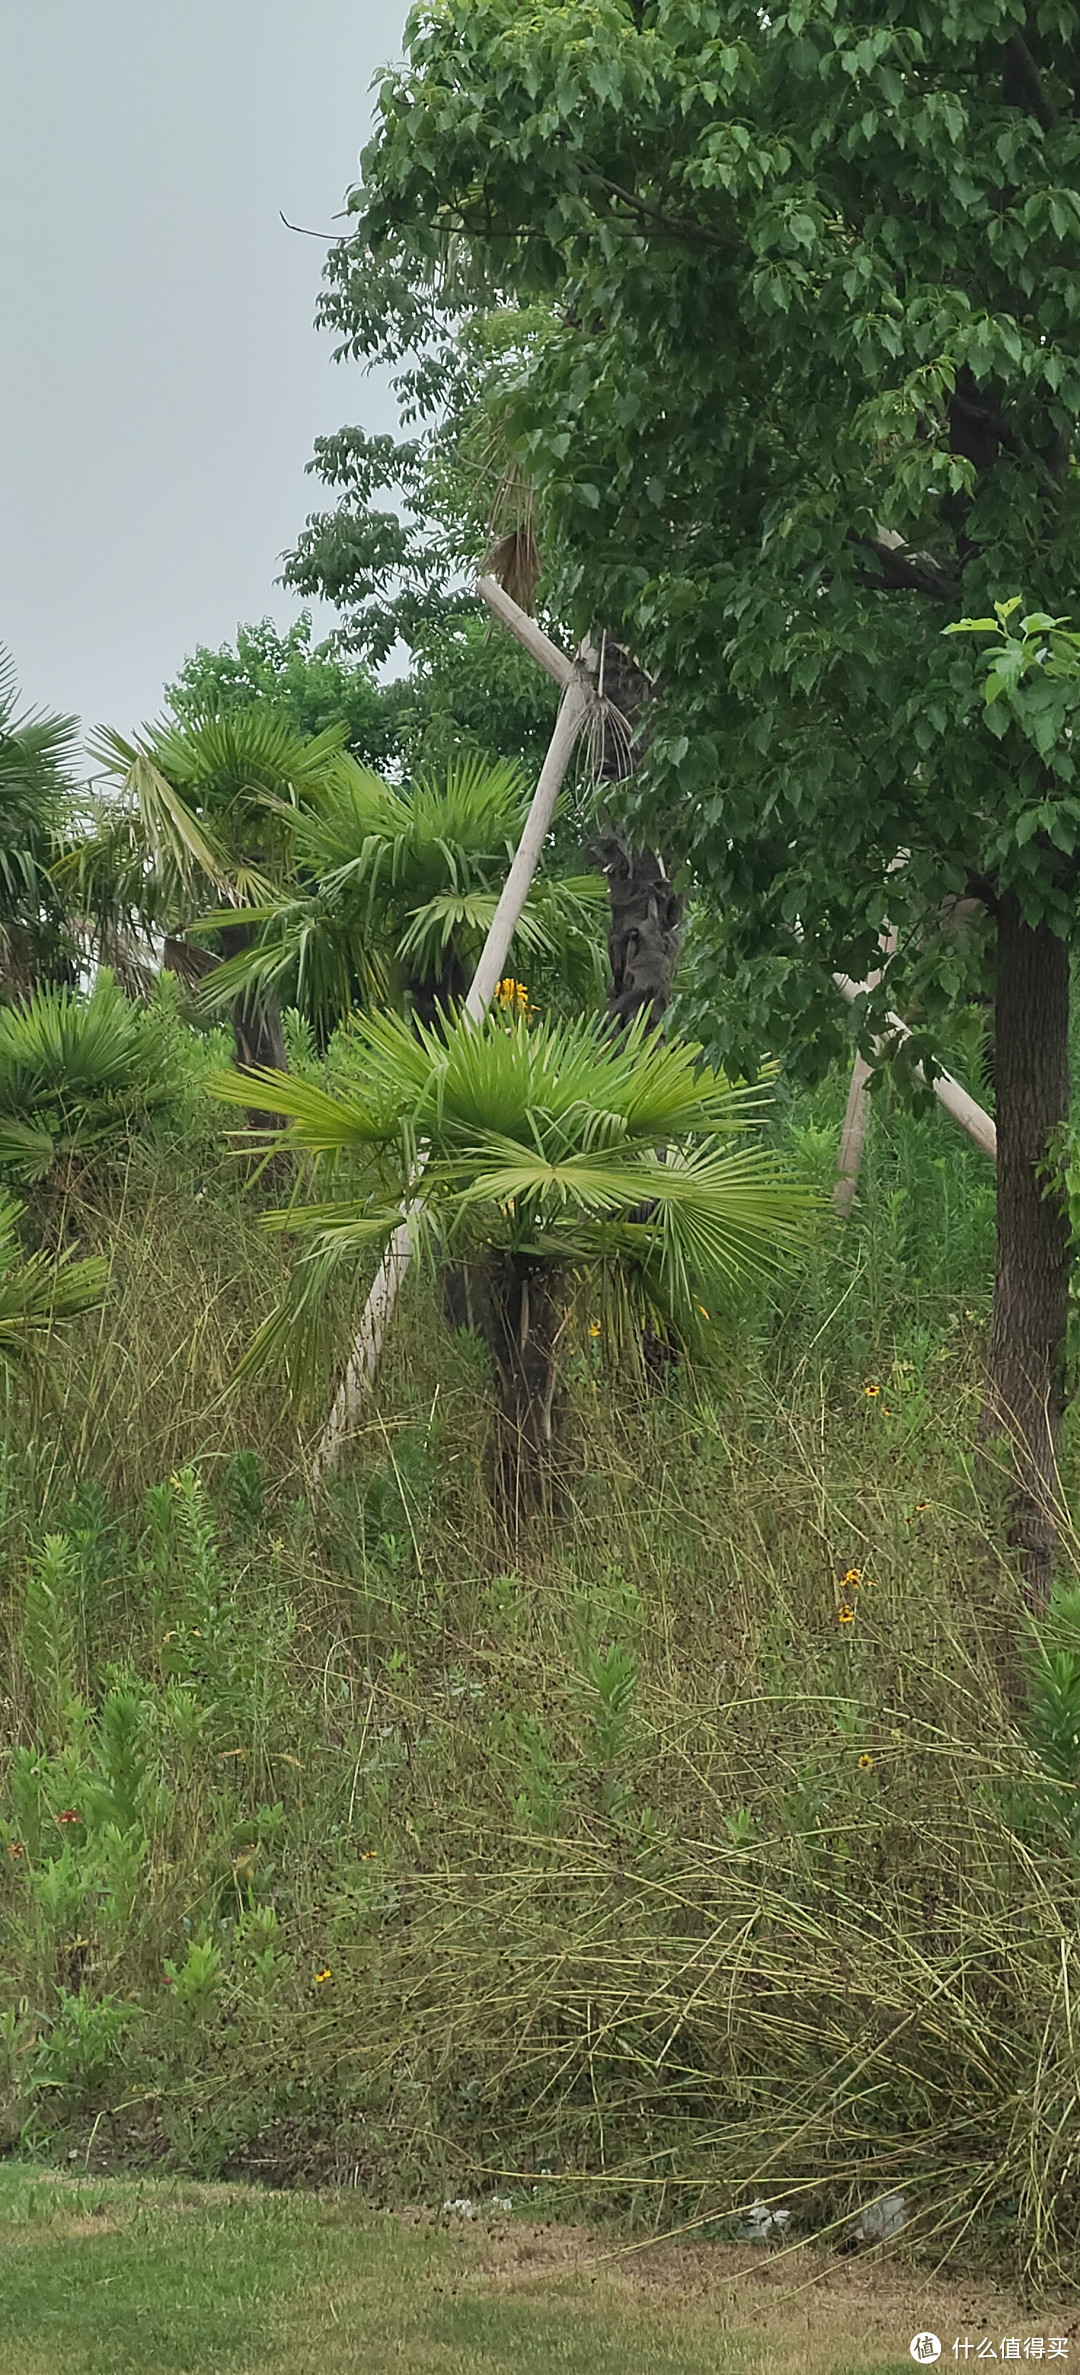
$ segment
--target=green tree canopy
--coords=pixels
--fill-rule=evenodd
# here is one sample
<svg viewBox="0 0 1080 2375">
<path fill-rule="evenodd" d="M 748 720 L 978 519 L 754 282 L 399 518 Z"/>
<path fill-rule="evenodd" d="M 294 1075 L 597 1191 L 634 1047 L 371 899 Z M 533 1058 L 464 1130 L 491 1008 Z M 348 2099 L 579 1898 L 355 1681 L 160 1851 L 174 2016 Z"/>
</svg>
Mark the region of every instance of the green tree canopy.
<svg viewBox="0 0 1080 2375">
<path fill-rule="evenodd" d="M 346 727 L 348 746 L 362 763 L 377 768 L 384 766 L 396 747 L 393 701 L 360 662 L 341 656 L 332 637 L 314 644 L 311 614 L 306 611 L 282 634 L 269 619 L 238 627 L 234 645 L 197 646 L 164 694 L 168 712 L 183 726 L 197 725 L 209 717 L 265 704 L 273 708 L 302 738 L 316 738 L 329 728 Z"/>
<path fill-rule="evenodd" d="M 417 407 L 440 400 L 463 323 L 509 306 L 523 326 L 491 395 L 541 512 L 550 594 L 579 630 L 609 620 L 666 691 L 639 794 L 643 822 L 685 856 L 721 916 L 718 1044 L 740 1062 L 783 1043 L 815 1065 L 843 1041 L 833 971 L 865 976 L 889 921 L 898 947 L 877 1002 L 910 1015 L 917 1053 L 933 1059 L 936 1021 L 971 981 L 980 935 L 964 946 L 938 924 L 942 902 L 969 894 L 982 902 L 996 949 L 1000 1226 L 993 1365 L 996 1397 L 1034 1458 L 1044 1499 L 1052 1484 L 1067 1262 L 1064 1226 L 1044 1199 L 1038 1170 L 1066 1099 L 1067 961 L 1080 843 L 1071 743 L 1040 751 L 1021 733 L 985 730 L 970 648 L 940 630 L 1008 593 L 1067 612 L 1075 588 L 1080 387 L 1080 9 L 1069 0 L 901 0 L 798 0 L 775 11 L 708 0 L 438 0 L 411 19 L 407 67 L 385 82 L 348 239 L 331 252 L 326 310 L 350 352 L 398 361 Z"/>
</svg>

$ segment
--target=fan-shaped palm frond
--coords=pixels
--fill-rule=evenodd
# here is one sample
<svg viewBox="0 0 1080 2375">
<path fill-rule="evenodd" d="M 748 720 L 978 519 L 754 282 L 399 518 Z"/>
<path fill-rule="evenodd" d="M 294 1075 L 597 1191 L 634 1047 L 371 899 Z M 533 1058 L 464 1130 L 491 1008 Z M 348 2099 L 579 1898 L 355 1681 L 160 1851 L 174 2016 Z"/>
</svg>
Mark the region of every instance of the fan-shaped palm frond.
<svg viewBox="0 0 1080 2375">
<path fill-rule="evenodd" d="M 72 840 L 63 857 L 64 877 L 74 885 L 94 944 L 102 956 L 132 940 L 132 917 L 145 943 L 158 933 L 175 939 L 227 903 L 212 919 L 226 959 L 257 945 L 260 910 L 274 900 L 294 859 L 281 822 L 298 804 L 318 797 L 326 771 L 339 762 L 347 729 L 344 723 L 307 738 L 268 703 L 185 722 L 165 721 L 132 742 L 101 728 L 92 749 L 113 790 L 88 820 L 90 829 Z M 284 1061 L 284 1043 L 273 993 L 274 967 L 264 967 L 238 983 L 230 975 L 223 995 L 232 1000 L 237 1052 Z"/>
<path fill-rule="evenodd" d="M 357 1021 L 351 1036 L 356 1085 L 347 1095 L 265 1073 L 257 1076 L 260 1097 L 290 1119 L 286 1142 L 316 1164 L 349 1155 L 377 1159 L 379 1181 L 366 1200 L 296 1208 L 278 1216 L 280 1225 L 314 1232 L 316 1242 L 302 1260 L 297 1311 L 308 1326 L 321 1304 L 315 1282 L 333 1283 L 340 1271 L 340 1237 L 353 1246 L 388 1240 L 423 1156 L 423 1235 L 460 1258 L 493 1256 L 543 1267 L 567 1280 L 602 1277 L 610 1310 L 631 1279 L 638 1306 L 666 1319 L 686 1341 L 702 1338 L 702 1319 L 730 1304 L 732 1289 L 765 1277 L 794 1250 L 806 1228 L 810 1198 L 763 1146 L 737 1142 L 761 1112 L 762 1090 L 737 1088 L 702 1065 L 697 1048 L 648 1034 L 643 1018 L 616 1042 L 596 1019 L 560 1024 L 490 1018 L 480 1027 L 463 1019 L 443 1035 L 383 1014 Z M 224 1077 L 215 1085 L 236 1103 L 251 1097 L 251 1084 Z"/>
<path fill-rule="evenodd" d="M 0 1163 L 29 1179 L 42 1178 L 60 1150 L 87 1150 L 167 1100 L 174 1090 L 170 1055 L 156 1017 L 126 1000 L 104 968 L 87 998 L 64 988 L 42 987 L 17 1004 L 0 1010 Z"/>
<path fill-rule="evenodd" d="M 66 1255 L 57 1260 L 39 1251 L 23 1258 L 16 1236 L 20 1205 L 0 1195 L 0 1365 L 18 1367 L 46 1343 L 58 1324 L 101 1305 L 108 1279 L 108 1264 L 101 1256 L 76 1259 Z"/>
<path fill-rule="evenodd" d="M 304 735 L 268 701 L 179 723 L 168 721 L 154 730 L 153 747 L 157 764 L 172 781 L 187 788 L 214 811 L 226 811 L 239 799 L 288 788 L 297 798 L 319 787 L 328 763 L 345 748 L 348 727 L 343 723 L 327 727 L 315 735 Z"/>
<path fill-rule="evenodd" d="M 0 941 L 6 961 L 2 968 L 17 979 L 33 978 L 39 964 L 54 959 L 63 939 L 63 908 L 51 875 L 51 866 L 62 831 L 64 814 L 70 795 L 69 773 L 77 725 L 72 718 L 36 712 L 21 712 L 13 664 L 0 647 Z"/>
<path fill-rule="evenodd" d="M 266 704 L 181 725 L 167 721 L 132 741 L 101 727 L 90 748 L 106 776 L 116 784 L 132 830 L 142 845 L 147 869 L 168 881 L 182 906 L 200 884 L 235 900 L 264 897 L 278 871 L 280 832 L 274 811 L 315 794 L 329 765 L 341 751 L 346 728 L 329 728 L 317 736 L 305 738 Z"/>
<path fill-rule="evenodd" d="M 292 807 L 272 802 L 293 853 L 293 881 L 269 903 L 242 911 L 251 945 L 203 987 L 204 1002 L 215 1006 L 263 981 L 273 980 L 325 1034 L 357 1003 L 396 992 L 426 1020 L 463 995 L 492 920 L 527 810 L 527 786 L 518 768 L 469 756 L 455 761 L 442 779 L 404 788 L 390 787 L 346 755 L 332 764 L 312 797 Z M 533 885 L 514 936 L 518 954 L 549 962 L 570 991 L 600 995 L 606 892 L 600 877 L 540 877 Z"/>
<path fill-rule="evenodd" d="M 70 717 L 36 711 L 21 711 L 14 665 L 10 656 L 0 645 L 0 809 L 6 825 L 19 818 L 25 830 L 41 822 L 43 814 L 51 821 L 58 796 L 67 790 L 67 771 L 73 756 L 77 731 L 76 721 Z"/>
<path fill-rule="evenodd" d="M 130 743 L 112 730 L 101 728 L 91 746 L 91 755 L 102 768 L 119 776 L 128 808 L 129 830 L 141 840 L 146 868 L 175 879 L 178 886 L 187 893 L 202 877 L 222 892 L 229 884 L 228 860 L 224 848 L 160 765 L 154 749 L 139 742 Z"/>
</svg>

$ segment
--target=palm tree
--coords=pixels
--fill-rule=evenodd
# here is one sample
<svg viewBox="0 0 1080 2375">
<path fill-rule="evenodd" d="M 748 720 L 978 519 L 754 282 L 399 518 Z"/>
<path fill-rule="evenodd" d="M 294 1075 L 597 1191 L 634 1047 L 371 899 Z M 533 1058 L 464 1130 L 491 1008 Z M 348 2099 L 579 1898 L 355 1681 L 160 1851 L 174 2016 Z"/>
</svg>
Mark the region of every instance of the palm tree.
<svg viewBox="0 0 1080 2375">
<path fill-rule="evenodd" d="M 206 987 L 205 997 L 216 1003 L 239 990 L 277 991 L 299 1006 L 323 1041 L 357 1004 L 392 1003 L 431 1026 L 465 996 L 523 827 L 530 789 L 516 765 L 469 756 L 455 760 L 440 778 L 393 788 L 344 753 L 327 769 L 311 796 L 275 814 L 290 851 L 289 879 L 273 898 L 246 911 L 249 943 Z M 605 890 L 596 875 L 547 874 L 533 884 L 514 937 L 520 964 L 547 967 L 563 989 L 580 998 L 599 995 L 603 977 L 600 923 Z"/>
<path fill-rule="evenodd" d="M 273 894 L 292 858 L 283 821 L 296 806 L 317 796 L 327 770 L 344 744 L 345 725 L 306 738 L 268 704 L 186 722 L 166 721 L 131 742 L 102 729 L 93 748 L 111 792 L 89 814 L 86 831 L 69 847 L 58 873 L 93 924 L 100 952 L 114 957 L 117 942 L 165 937 L 167 963 L 189 978 L 210 971 L 218 960 L 208 949 L 182 944 L 180 937 L 211 918 L 223 963 L 246 950 L 254 933 L 248 910 Z M 284 1066 L 287 1058 L 275 999 L 247 987 L 234 993 L 232 1017 L 238 1062 Z"/>
<path fill-rule="evenodd" d="M 123 995 L 108 970 L 101 968 L 87 997 L 64 986 L 45 984 L 0 1010 L 0 1166 L 29 1183 L 43 1180 L 60 1157 L 80 1157 L 110 1141 L 127 1140 L 134 1125 L 175 1096 L 176 1082 L 168 1042 L 155 1015 Z"/>
<path fill-rule="evenodd" d="M 66 808 L 71 796 L 69 770 L 77 729 L 73 718 L 20 711 L 13 664 L 8 654 L 0 647 L 0 975 L 6 984 L 24 988 L 43 978 L 73 979 L 73 965 L 62 900 L 50 872 L 62 832 Z"/>
<path fill-rule="evenodd" d="M 274 1225 L 311 1233 L 287 1299 L 254 1341 L 247 1363 L 277 1357 L 303 1382 L 311 1374 L 334 1288 L 365 1254 L 383 1251 L 423 1161 L 423 1208 L 413 1220 L 432 1257 L 476 1264 L 484 1282 L 477 1317 L 493 1361 L 499 1395 L 493 1483 L 497 1505 L 510 1524 L 545 1497 L 553 1480 L 559 1431 L 560 1369 L 575 1312 L 586 1312 L 616 1351 L 635 1359 L 643 1327 L 668 1330 L 687 1348 L 706 1340 L 737 1288 L 768 1275 L 796 1243 L 809 1200 L 765 1148 L 737 1142 L 762 1108 L 762 1092 L 736 1088 L 702 1065 L 696 1047 L 650 1034 L 644 1013 L 616 1041 L 602 1018 L 531 1023 L 521 1014 L 489 1016 L 480 1026 L 463 1018 L 441 1031 L 386 1013 L 357 1020 L 348 1042 L 355 1084 L 346 1094 L 260 1072 L 258 1090 L 290 1121 L 285 1142 L 328 1175 L 329 1199 L 269 1216 Z M 214 1084 L 223 1096 L 244 1103 L 252 1086 L 230 1076 Z"/>
</svg>

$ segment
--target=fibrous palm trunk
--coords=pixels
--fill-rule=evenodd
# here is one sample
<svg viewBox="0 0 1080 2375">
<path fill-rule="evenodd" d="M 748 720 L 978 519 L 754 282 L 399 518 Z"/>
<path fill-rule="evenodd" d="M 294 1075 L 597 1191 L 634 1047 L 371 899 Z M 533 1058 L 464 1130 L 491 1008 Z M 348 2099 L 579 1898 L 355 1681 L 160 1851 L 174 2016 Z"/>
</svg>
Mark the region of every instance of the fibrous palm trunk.
<svg viewBox="0 0 1080 2375">
<path fill-rule="evenodd" d="M 616 1029 L 624 1030 L 643 1009 L 653 1026 L 659 1026 L 669 1003 L 683 907 L 662 857 L 646 845 L 636 845 L 610 826 L 597 840 L 597 856 L 608 883 L 610 909 L 609 932 L 610 987 L 608 1012 Z M 653 684 L 616 640 L 606 634 L 602 639 L 597 688 L 609 708 L 604 720 L 598 772 L 601 782 L 625 782 L 635 770 L 640 743 L 640 718 Z"/>
<path fill-rule="evenodd" d="M 520 1253 L 509 1252 L 491 1258 L 472 1279 L 476 1319 L 494 1363 L 498 1389 L 492 1444 L 492 1497 L 495 1513 L 512 1543 L 527 1520 L 551 1507 L 556 1478 L 559 1422 L 562 1406 L 557 1358 L 562 1316 L 553 1265 Z"/>
<path fill-rule="evenodd" d="M 1058 1488 L 1058 1458 L 1064 1403 L 1064 1360 L 1070 1271 L 1069 1228 L 1062 1197 L 1045 1174 L 1054 1138 L 1068 1118 L 1069 953 L 1067 943 L 1047 927 L 1025 924 L 1016 897 L 1008 892 L 998 901 L 995 1018 L 998 1193 L 996 1263 L 986 1425 L 1004 1431 L 1012 1443 L 1015 1481 L 1010 1539 L 1019 1547 L 1029 1601 L 1036 1607 L 1044 1605 L 1050 1591 Z"/>
</svg>

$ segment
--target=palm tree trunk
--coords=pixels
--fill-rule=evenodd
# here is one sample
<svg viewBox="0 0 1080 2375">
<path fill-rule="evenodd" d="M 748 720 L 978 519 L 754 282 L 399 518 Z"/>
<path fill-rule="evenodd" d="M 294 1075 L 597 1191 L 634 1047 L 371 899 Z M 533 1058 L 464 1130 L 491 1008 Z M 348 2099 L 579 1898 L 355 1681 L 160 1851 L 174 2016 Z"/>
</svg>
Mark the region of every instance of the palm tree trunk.
<svg viewBox="0 0 1080 2375">
<path fill-rule="evenodd" d="M 288 1056 L 277 998 L 272 991 L 244 992 L 235 1001 L 231 1012 L 236 1066 L 242 1070 L 258 1067 L 280 1070 L 288 1070 Z M 227 959 L 250 947 L 254 936 L 253 926 L 239 924 L 225 926 L 221 931 L 222 957 Z M 262 1109 L 247 1108 L 251 1129 L 273 1129 L 280 1126 L 280 1116 Z"/>
<path fill-rule="evenodd" d="M 512 1544 L 529 1518 L 551 1508 L 556 1472 L 557 1438 L 562 1408 L 557 1359 L 561 1317 L 550 1265 L 520 1254 L 506 1254 L 488 1269 L 478 1301 L 480 1327 L 494 1362 L 498 1383 L 498 1404 L 493 1443 L 492 1494 L 494 1510 Z"/>
<path fill-rule="evenodd" d="M 608 883 L 610 907 L 609 956 L 611 975 L 609 1014 L 615 1029 L 622 1031 L 644 1010 L 652 1027 L 659 1027 L 669 1003 L 684 903 L 674 888 L 663 858 L 648 846 L 633 846 L 615 829 L 608 829 L 597 843 L 597 856 Z M 598 772 L 601 782 L 623 782 L 635 772 L 634 730 L 653 688 L 651 680 L 610 635 L 603 635 L 597 691 L 607 705 Z"/>
<path fill-rule="evenodd" d="M 608 1004 L 609 1015 L 616 1029 L 622 1031 L 644 1010 L 652 1027 L 659 1027 L 670 1002 L 672 978 L 678 947 L 683 902 L 675 891 L 660 856 L 647 846 L 634 847 L 611 831 L 597 845 L 597 855 L 608 884 L 610 908 L 609 955 L 611 979 Z"/>
<path fill-rule="evenodd" d="M 255 1066 L 288 1071 L 288 1058 L 278 1002 L 272 991 L 242 995 L 234 1001 L 231 1015 L 236 1069 L 242 1070 Z M 164 943 L 163 965 L 189 989 L 203 980 L 225 959 L 251 946 L 253 927 L 238 925 L 225 926 L 221 935 L 224 945 L 221 957 L 193 943 L 167 935 Z M 261 1109 L 247 1108 L 249 1124 L 253 1129 L 277 1128 L 281 1117 Z"/>
</svg>

